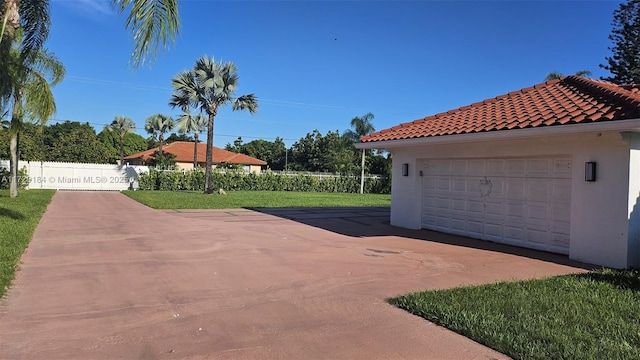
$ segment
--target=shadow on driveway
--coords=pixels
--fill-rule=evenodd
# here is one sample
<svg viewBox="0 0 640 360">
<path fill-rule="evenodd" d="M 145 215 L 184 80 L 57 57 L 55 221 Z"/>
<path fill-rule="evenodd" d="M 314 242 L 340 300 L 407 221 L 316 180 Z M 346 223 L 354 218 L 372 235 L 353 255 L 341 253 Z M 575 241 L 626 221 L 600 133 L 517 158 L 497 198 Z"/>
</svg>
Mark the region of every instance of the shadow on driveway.
<svg viewBox="0 0 640 360">
<path fill-rule="evenodd" d="M 415 230 L 402 228 L 390 225 L 390 207 L 319 207 L 317 208 L 251 208 L 250 210 L 291 220 L 307 225 L 352 237 L 363 237 L 394 236 L 418 240 L 435 242 L 445 244 L 520 256 L 588 270 L 599 268 L 598 266 L 571 260 L 565 255 L 501 244 L 489 241 L 480 240 L 428 230 Z"/>
</svg>

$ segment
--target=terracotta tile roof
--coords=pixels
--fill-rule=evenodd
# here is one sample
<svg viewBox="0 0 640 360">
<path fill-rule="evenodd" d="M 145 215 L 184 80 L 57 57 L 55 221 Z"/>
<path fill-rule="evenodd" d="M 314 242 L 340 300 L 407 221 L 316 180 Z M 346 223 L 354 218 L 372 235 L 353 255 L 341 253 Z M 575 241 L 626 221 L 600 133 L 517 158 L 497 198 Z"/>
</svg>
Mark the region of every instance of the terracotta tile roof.
<svg viewBox="0 0 640 360">
<path fill-rule="evenodd" d="M 225 163 L 247 165 L 268 165 L 265 161 L 242 154 L 231 152 L 217 147 L 213 147 L 213 164 Z M 163 152 L 176 155 L 175 161 L 180 162 L 193 163 L 194 142 L 187 142 L 177 141 L 163 146 Z M 127 156 L 123 159 L 127 160 L 138 159 L 147 160 L 154 157 L 152 156 L 158 151 L 158 147 Z M 198 163 L 206 163 L 206 143 L 198 143 L 198 150 L 197 159 Z"/>
<path fill-rule="evenodd" d="M 640 118 L 640 87 L 636 85 L 621 86 L 602 81 L 574 76 L 569 76 L 558 80 L 553 80 L 453 110 L 430 116 L 373 133 L 361 138 L 361 142 L 369 142 L 395 140 L 485 132 L 584 123 Z"/>
</svg>

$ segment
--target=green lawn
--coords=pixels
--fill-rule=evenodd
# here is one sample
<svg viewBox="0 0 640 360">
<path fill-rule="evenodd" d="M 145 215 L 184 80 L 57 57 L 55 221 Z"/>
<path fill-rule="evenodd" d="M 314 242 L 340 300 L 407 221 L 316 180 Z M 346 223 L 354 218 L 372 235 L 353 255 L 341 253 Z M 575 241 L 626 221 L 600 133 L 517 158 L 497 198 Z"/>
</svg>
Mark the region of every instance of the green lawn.
<svg viewBox="0 0 640 360">
<path fill-rule="evenodd" d="M 0 297 L 3 296 L 14 277 L 14 273 L 17 268 L 21 256 L 31 240 L 33 233 L 53 195 L 55 190 L 21 190 L 17 198 L 10 198 L 8 190 L 0 190 Z"/>
<path fill-rule="evenodd" d="M 447 290 L 421 292 L 393 298 L 389 302 L 410 312 L 454 331 L 516 359 L 640 359 L 640 270 L 601 270 L 586 274 L 563 276 L 532 281 L 499 283 L 483 286 L 458 288 Z"/>
<path fill-rule="evenodd" d="M 225 195 L 213 194 L 205 196 L 202 192 L 182 191 L 122 191 L 126 195 L 150 207 L 158 209 L 213 209 L 236 208 L 274 208 L 291 207 L 335 207 L 358 206 L 390 206 L 391 196 L 387 194 L 359 194 L 337 193 L 305 192 L 259 191 L 230 191 Z"/>
</svg>

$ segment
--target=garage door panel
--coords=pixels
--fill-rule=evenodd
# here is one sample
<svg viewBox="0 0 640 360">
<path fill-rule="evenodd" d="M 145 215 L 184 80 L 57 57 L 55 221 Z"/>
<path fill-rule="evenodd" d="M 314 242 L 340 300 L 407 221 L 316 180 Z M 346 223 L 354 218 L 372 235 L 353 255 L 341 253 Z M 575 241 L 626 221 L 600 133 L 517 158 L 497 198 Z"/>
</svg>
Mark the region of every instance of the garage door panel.
<svg viewBox="0 0 640 360">
<path fill-rule="evenodd" d="M 481 176 L 485 175 L 485 169 L 486 161 L 484 160 L 469 160 L 468 163 L 468 170 L 467 175 L 476 176 Z"/>
<path fill-rule="evenodd" d="M 549 241 L 549 233 L 546 231 L 539 229 L 535 229 L 527 228 L 525 231 L 526 237 L 526 241 L 528 242 L 540 244 L 547 244 Z"/>
<path fill-rule="evenodd" d="M 492 215 L 496 215 L 501 216 L 505 215 L 505 207 L 503 203 L 499 203 L 487 201 L 486 203 L 485 201 L 485 212 L 488 216 Z"/>
<path fill-rule="evenodd" d="M 547 178 L 551 173 L 552 168 L 549 159 L 532 159 L 527 161 L 527 175 L 530 177 L 542 177 Z"/>
<path fill-rule="evenodd" d="M 422 167 L 424 172 L 423 181 L 423 227 L 435 230 L 469 236 L 475 238 L 564 253 L 568 253 L 570 225 L 571 187 L 571 159 L 563 158 L 532 158 L 528 159 L 484 159 L 424 160 Z"/>
<path fill-rule="evenodd" d="M 505 239 L 520 243 L 521 243 L 525 240 L 524 233 L 524 229 L 521 227 L 507 226 L 507 224 L 504 228 L 504 233 Z"/>
<path fill-rule="evenodd" d="M 486 171 L 488 174 L 492 174 L 494 176 L 504 176 L 505 174 L 505 161 L 503 160 L 489 159 L 491 160 L 487 160 L 486 165 Z"/>
<path fill-rule="evenodd" d="M 554 178 L 571 179 L 572 175 L 572 164 L 571 160 L 564 159 L 554 160 Z"/>
<path fill-rule="evenodd" d="M 459 211 L 464 213 L 466 210 L 466 200 L 464 199 L 452 199 L 451 208 L 455 211 Z"/>
<path fill-rule="evenodd" d="M 526 198 L 526 184 L 524 178 L 505 178 L 506 188 L 506 198 L 510 200 L 522 200 Z"/>
<path fill-rule="evenodd" d="M 435 190 L 437 187 L 437 179 L 433 177 L 424 177 L 423 180 L 423 189 L 426 190 L 430 190 L 428 191 Z"/>
<path fill-rule="evenodd" d="M 476 213 L 483 213 L 484 211 L 484 202 L 477 200 L 468 200 L 467 203 L 468 204 L 467 208 L 469 212 Z"/>
<path fill-rule="evenodd" d="M 451 190 L 455 192 L 466 192 L 467 190 L 467 182 L 465 178 L 453 178 L 451 182 Z"/>
<path fill-rule="evenodd" d="M 570 203 L 571 195 L 571 183 L 564 179 L 561 180 L 554 180 L 551 184 L 551 198 L 549 202 L 566 204 Z"/>
<path fill-rule="evenodd" d="M 466 160 L 454 160 L 451 165 L 451 174 L 454 175 L 460 175 L 464 176 L 467 175 L 467 167 L 468 161 Z"/>
<path fill-rule="evenodd" d="M 467 220 L 466 225 L 467 234 L 472 237 L 478 237 L 482 235 L 483 233 L 483 225 L 481 222 L 473 221 L 468 221 Z"/>
<path fill-rule="evenodd" d="M 510 159 L 505 161 L 505 168 L 507 177 L 524 177 L 526 173 L 526 160 L 522 159 Z"/>
<path fill-rule="evenodd" d="M 551 197 L 550 187 L 548 181 L 543 179 L 530 179 L 528 182 L 526 198 L 532 201 L 547 202 Z"/>
</svg>

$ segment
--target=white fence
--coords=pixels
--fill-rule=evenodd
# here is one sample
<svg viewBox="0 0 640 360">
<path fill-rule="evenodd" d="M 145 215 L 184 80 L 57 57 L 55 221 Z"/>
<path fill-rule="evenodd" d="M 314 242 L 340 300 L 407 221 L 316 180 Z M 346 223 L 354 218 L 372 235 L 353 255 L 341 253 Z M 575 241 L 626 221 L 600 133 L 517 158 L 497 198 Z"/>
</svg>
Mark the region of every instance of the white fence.
<svg viewBox="0 0 640 360">
<path fill-rule="evenodd" d="M 149 171 L 148 166 L 140 166 L 99 164 L 49 162 L 19 161 L 19 169 L 26 168 L 27 172 L 28 189 L 86 190 L 99 190 L 120 191 L 138 187 L 137 179 L 140 173 Z M 0 168 L 9 168 L 9 161 L 0 159 Z M 0 178 L 2 182 L 8 181 L 8 178 Z"/>
</svg>

